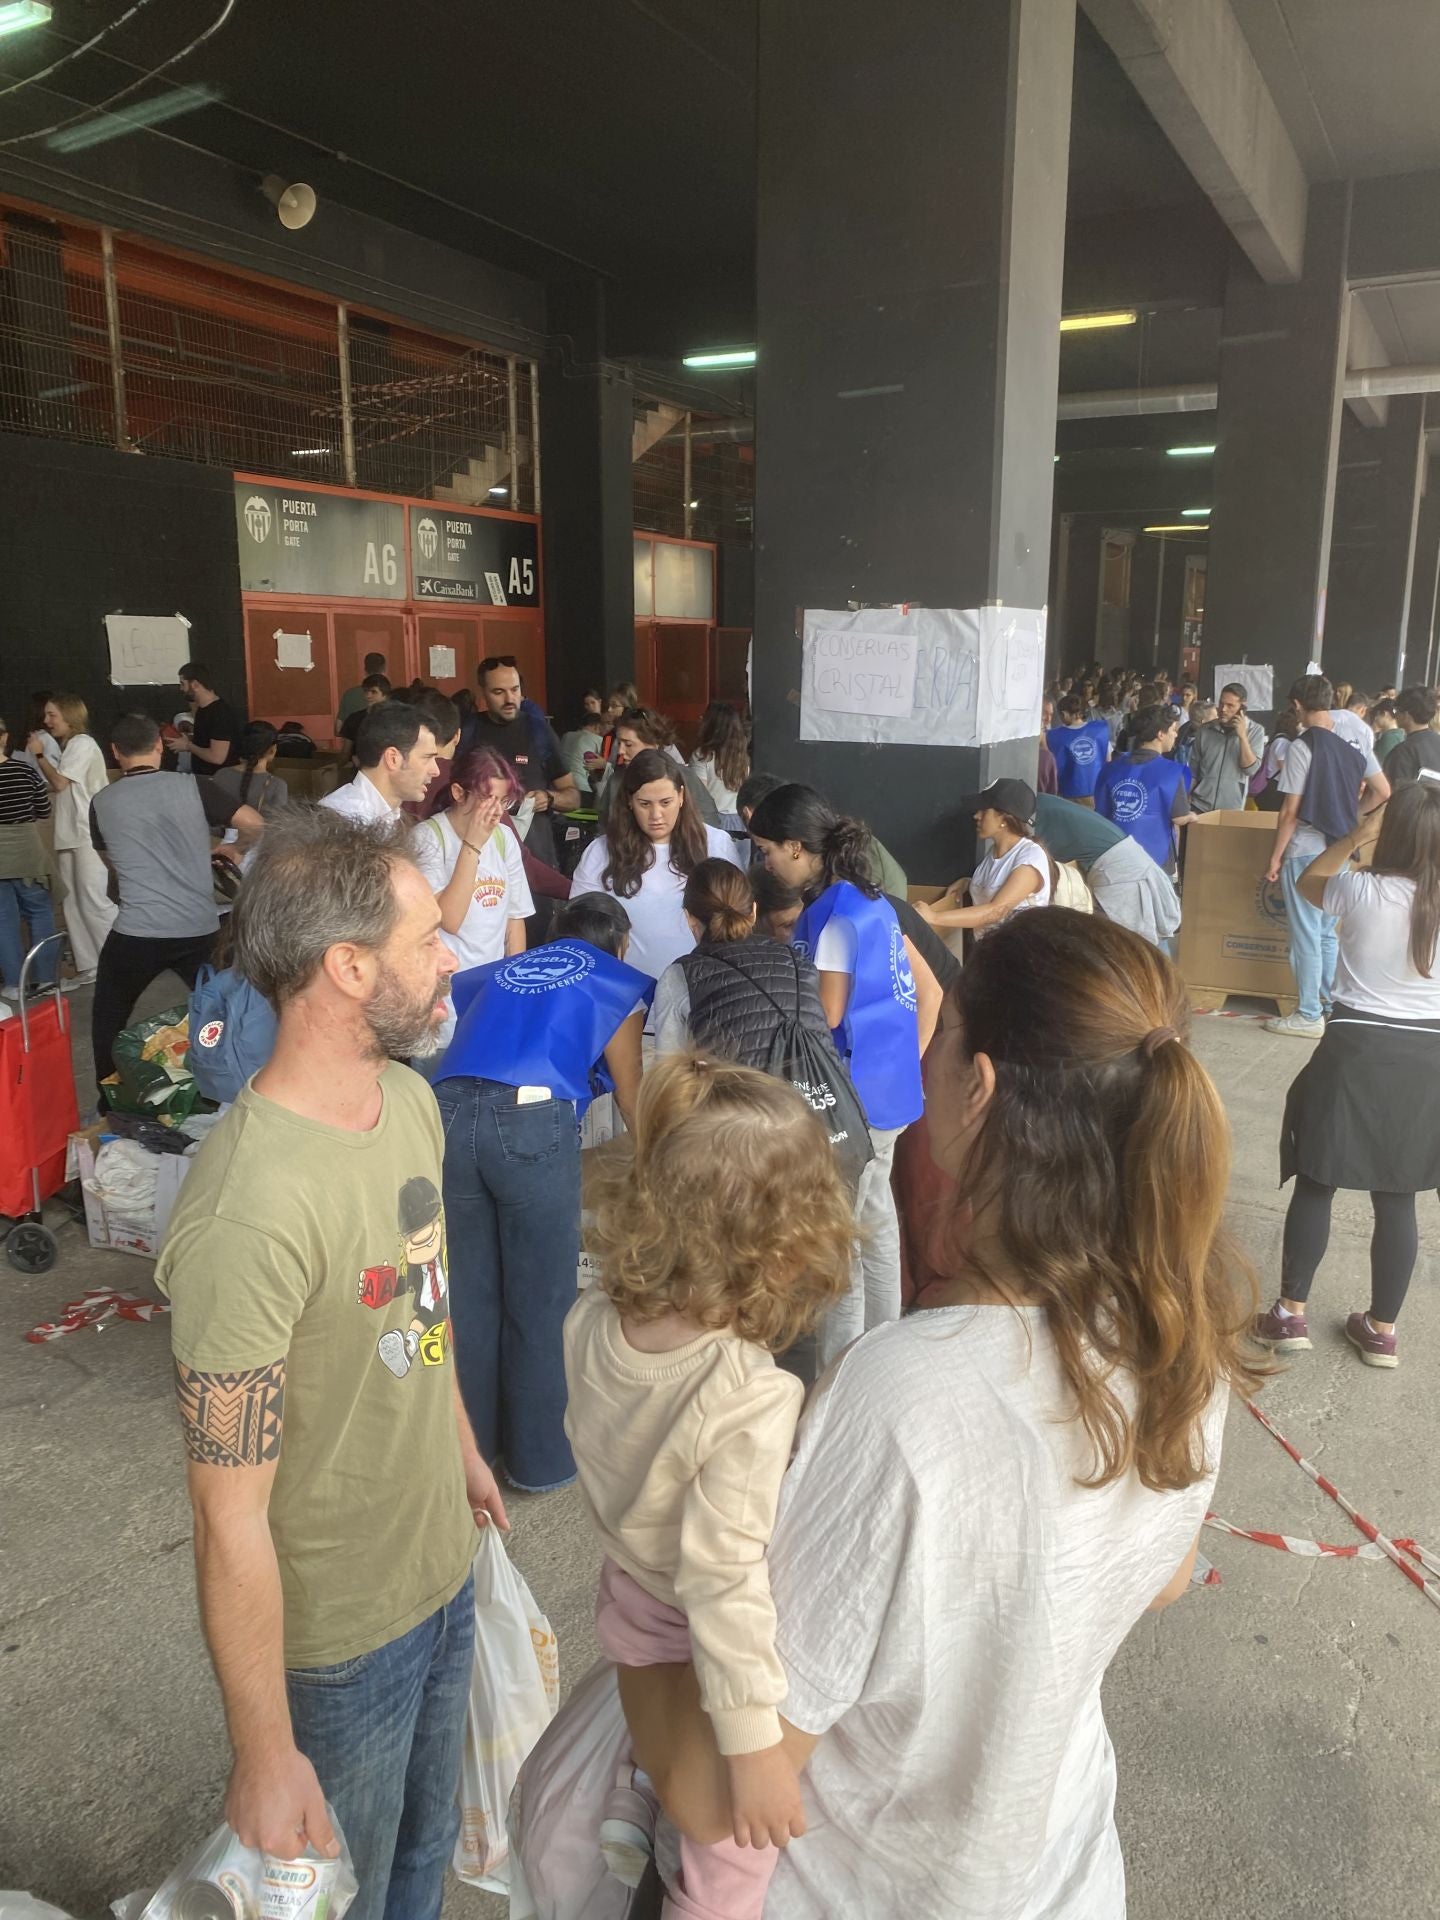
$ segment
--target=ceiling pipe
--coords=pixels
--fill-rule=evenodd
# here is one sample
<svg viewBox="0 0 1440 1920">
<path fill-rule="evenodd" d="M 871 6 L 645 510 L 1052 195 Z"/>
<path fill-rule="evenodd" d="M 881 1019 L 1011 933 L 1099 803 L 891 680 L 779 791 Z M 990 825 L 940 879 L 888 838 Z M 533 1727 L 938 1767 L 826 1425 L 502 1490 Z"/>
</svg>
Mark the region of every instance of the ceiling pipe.
<svg viewBox="0 0 1440 1920">
<path fill-rule="evenodd" d="M 1212 411 L 1218 406 L 1218 385 L 1214 383 L 1194 383 L 1164 387 L 1060 394 L 1056 411 L 1058 420 L 1077 420 Z M 1440 363 L 1409 366 L 1382 366 L 1349 370 L 1345 377 L 1344 396 L 1346 401 L 1440 392 Z"/>
</svg>

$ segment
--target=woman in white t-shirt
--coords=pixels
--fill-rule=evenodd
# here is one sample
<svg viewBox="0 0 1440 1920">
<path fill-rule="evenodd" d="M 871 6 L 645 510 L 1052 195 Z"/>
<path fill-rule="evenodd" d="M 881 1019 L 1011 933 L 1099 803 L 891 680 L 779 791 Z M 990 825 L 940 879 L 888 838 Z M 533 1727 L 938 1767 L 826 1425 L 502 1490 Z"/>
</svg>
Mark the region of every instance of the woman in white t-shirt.
<svg viewBox="0 0 1440 1920">
<path fill-rule="evenodd" d="M 573 875 L 571 897 L 598 890 L 623 902 L 632 923 L 626 963 L 658 979 L 671 962 L 694 949 L 695 937 L 684 916 L 683 897 L 686 879 L 707 856 L 739 864 L 731 835 L 705 825 L 691 805 L 682 769 L 664 751 L 646 747 L 635 754 L 616 775 L 617 787 L 605 834 L 594 839 L 582 855 Z"/>
<path fill-rule="evenodd" d="M 1311 1348 L 1305 1309 L 1312 1282 L 1327 1248 L 1332 1204 L 1337 1187 L 1370 1192 L 1373 1214 L 1370 1310 L 1350 1313 L 1344 1332 L 1366 1364 L 1389 1369 L 1399 1365 L 1396 1325 L 1418 1254 L 1416 1193 L 1440 1186 L 1440 781 L 1439 773 L 1399 787 L 1390 800 L 1312 860 L 1297 882 L 1302 898 L 1337 921 L 1338 955 L 1332 1011 L 1316 1050 L 1289 1090 L 1282 1132 L 1282 1180 L 1296 1179 L 1285 1225 L 1279 1299 L 1257 1322 L 1257 1337 L 1280 1352 Z M 1356 869 L 1355 857 L 1373 844 L 1369 869 Z"/>
<path fill-rule="evenodd" d="M 1159 950 L 1114 923 L 1057 909 L 1017 916 L 978 947 L 956 988 L 963 1020 L 940 1036 L 929 1086 L 933 1149 L 966 1198 L 940 1226 L 948 1278 L 919 1312 L 868 1334 L 841 1357 L 804 1416 L 767 1558 L 785 1677 L 784 1743 L 803 1776 L 808 1835 L 780 1855 L 764 1920 L 956 1920 L 1119 1920 L 1125 1877 L 1114 1820 L 1115 1762 L 1100 1706 L 1105 1670 L 1136 1621 L 1185 1592 L 1218 1465 L 1228 1388 L 1257 1385 L 1233 1288 L 1240 1265 L 1222 1231 L 1230 1142 L 1220 1096 L 1185 1042 L 1187 992 Z M 710 1734 L 688 1670 L 654 1666 L 619 1677 L 637 1760 L 682 1828 L 707 1839 L 729 1831 Z M 522 1863 L 556 1842 L 521 1826 Z M 536 1755 L 574 1741 L 563 1712 Z"/>
<path fill-rule="evenodd" d="M 76 985 L 93 981 L 100 951 L 113 925 L 117 909 L 109 897 L 109 871 L 92 844 L 89 812 L 94 797 L 109 785 L 103 750 L 88 731 L 89 712 L 83 700 L 74 694 L 55 693 L 46 701 L 43 712 L 44 731 L 60 748 L 58 762 L 48 757 L 41 732 L 33 734 L 27 744 L 54 795 L 54 844 L 63 895 L 64 918 L 77 973 Z"/>
<path fill-rule="evenodd" d="M 520 840 L 503 819 L 507 808 L 519 802 L 522 792 L 518 778 L 505 760 L 491 748 L 468 751 L 452 768 L 449 785 L 438 789 L 432 804 L 436 810 L 416 827 L 411 844 L 415 859 L 442 908 L 441 936 L 464 971 L 526 950 L 525 920 L 536 911 L 523 866 Z M 439 1034 L 441 1048 L 448 1045 L 456 1027 L 453 1006 Z"/>
<path fill-rule="evenodd" d="M 959 879 L 933 903 L 919 903 L 916 911 L 938 929 L 972 929 L 979 940 L 1018 912 L 1051 904 L 1055 870 L 1049 853 L 1032 835 L 1037 803 L 1034 791 L 1021 780 L 1006 778 L 996 781 L 972 803 L 977 834 L 991 849 L 968 879 Z M 960 904 L 967 888 L 971 905 Z"/>
</svg>

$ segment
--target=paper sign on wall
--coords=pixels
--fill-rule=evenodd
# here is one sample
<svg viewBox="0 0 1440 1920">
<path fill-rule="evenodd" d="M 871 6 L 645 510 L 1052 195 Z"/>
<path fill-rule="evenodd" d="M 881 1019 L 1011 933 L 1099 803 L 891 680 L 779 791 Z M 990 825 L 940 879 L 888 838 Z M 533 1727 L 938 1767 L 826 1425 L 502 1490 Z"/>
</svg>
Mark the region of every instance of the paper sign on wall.
<svg viewBox="0 0 1440 1920">
<path fill-rule="evenodd" d="M 428 652 L 429 666 L 429 674 L 432 680 L 451 679 L 456 678 L 456 651 L 452 646 L 438 645 L 431 645 Z"/>
<path fill-rule="evenodd" d="M 188 661 L 190 651 L 189 622 L 180 614 L 156 617 L 114 613 L 105 618 L 110 657 L 110 680 L 114 686 L 150 686 L 174 683 L 180 667 Z"/>
<path fill-rule="evenodd" d="M 302 633 L 289 633 L 277 628 L 273 635 L 276 645 L 276 665 L 281 669 L 308 671 L 314 669 L 312 637 L 308 630 Z"/>
<path fill-rule="evenodd" d="M 1274 712 L 1274 670 L 1272 665 L 1239 664 L 1235 665 L 1217 665 L 1215 669 L 1214 698 L 1218 706 L 1223 686 L 1233 683 L 1246 687 L 1246 706 L 1250 711 Z"/>
<path fill-rule="evenodd" d="M 1044 655 L 1045 611 L 991 607 L 965 610 L 915 608 L 842 611 L 808 610 L 803 616 L 800 738 L 876 744 L 977 745 L 1030 736 L 1039 732 Z"/>
</svg>

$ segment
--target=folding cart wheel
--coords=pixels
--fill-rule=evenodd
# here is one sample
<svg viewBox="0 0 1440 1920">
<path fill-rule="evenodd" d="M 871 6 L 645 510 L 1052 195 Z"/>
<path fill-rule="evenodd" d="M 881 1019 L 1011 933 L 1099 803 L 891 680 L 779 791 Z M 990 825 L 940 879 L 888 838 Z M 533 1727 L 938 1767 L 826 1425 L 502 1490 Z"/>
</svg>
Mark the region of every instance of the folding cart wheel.
<svg viewBox="0 0 1440 1920">
<path fill-rule="evenodd" d="M 58 1243 L 53 1233 L 38 1220 L 24 1220 L 13 1226 L 5 1237 L 4 1246 L 6 1258 L 15 1269 L 28 1274 L 42 1274 L 54 1267 L 58 1258 Z"/>
</svg>

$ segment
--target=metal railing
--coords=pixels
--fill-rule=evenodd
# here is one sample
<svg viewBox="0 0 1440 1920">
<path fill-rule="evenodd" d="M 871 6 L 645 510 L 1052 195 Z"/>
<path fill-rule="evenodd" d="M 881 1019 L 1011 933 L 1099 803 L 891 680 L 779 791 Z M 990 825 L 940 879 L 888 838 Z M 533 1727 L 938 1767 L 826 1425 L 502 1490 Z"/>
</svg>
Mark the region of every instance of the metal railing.
<svg viewBox="0 0 1440 1920">
<path fill-rule="evenodd" d="M 0 215 L 0 428 L 196 461 L 202 464 L 480 505 L 539 510 L 538 379 L 534 363 L 476 344 L 459 344 L 298 291 L 264 286 L 217 266 L 183 262 L 128 238 L 3 211 Z"/>
</svg>

